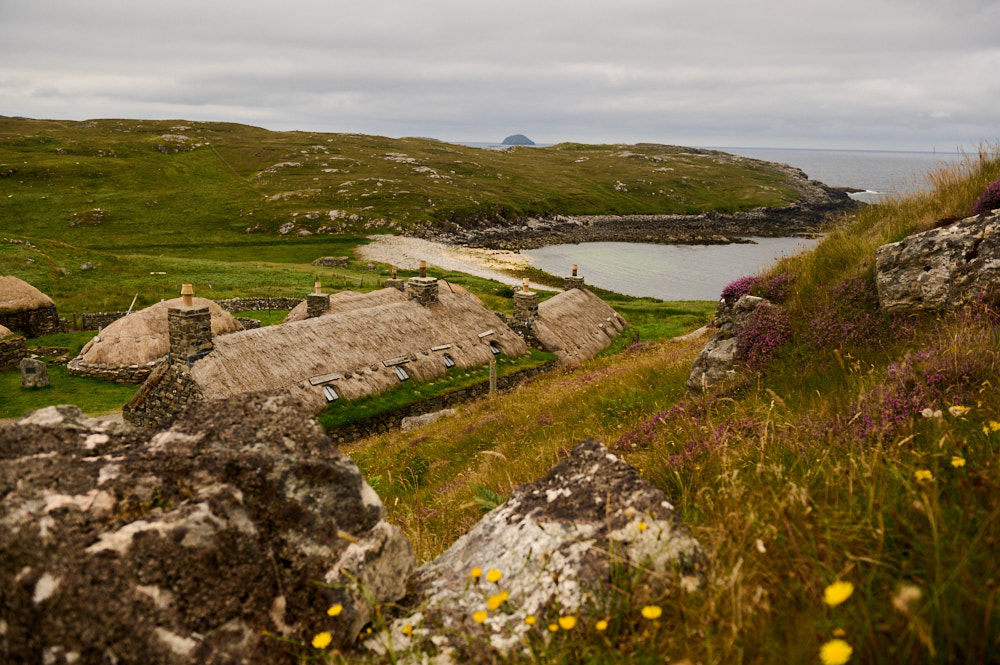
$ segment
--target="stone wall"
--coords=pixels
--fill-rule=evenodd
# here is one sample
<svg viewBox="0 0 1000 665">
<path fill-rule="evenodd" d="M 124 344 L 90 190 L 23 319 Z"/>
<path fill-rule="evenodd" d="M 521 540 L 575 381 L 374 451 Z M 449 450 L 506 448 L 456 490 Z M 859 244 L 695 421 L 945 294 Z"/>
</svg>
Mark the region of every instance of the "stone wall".
<svg viewBox="0 0 1000 665">
<path fill-rule="evenodd" d="M 302 302 L 302 299 L 277 297 L 249 297 L 221 300 L 215 302 L 223 309 L 231 313 L 249 311 L 276 310 L 290 310 Z M 80 317 L 80 330 L 99 330 L 125 316 L 128 312 L 120 311 L 98 312 L 82 313 Z M 240 318 L 246 329 L 261 327 L 252 323 L 247 326 L 244 322 L 248 319 Z"/>
<path fill-rule="evenodd" d="M 20 360 L 28 356 L 25 340 L 24 336 L 12 336 L 0 340 L 0 370 L 4 370 L 16 368 Z"/>
<path fill-rule="evenodd" d="M 138 427 L 160 427 L 172 422 L 175 416 L 186 406 L 204 397 L 184 364 L 171 365 L 164 362 L 157 366 L 130 401 L 123 408 L 123 417 L 126 422 Z"/>
<path fill-rule="evenodd" d="M 282 297 L 247 297 L 245 298 L 235 298 L 215 301 L 221 308 L 231 313 L 236 312 L 268 310 L 291 310 L 302 302 L 302 299 Z"/>
<path fill-rule="evenodd" d="M 461 389 L 408 405 L 392 413 L 379 416 L 365 421 L 353 423 L 329 432 L 328 435 L 339 444 L 343 444 L 400 427 L 403 418 L 431 413 L 442 409 L 476 400 L 488 395 L 489 391 L 489 380 Z M 551 362 L 536 367 L 522 370 L 496 379 L 498 392 L 510 390 L 527 380 L 558 367 L 557 362 Z"/>
<path fill-rule="evenodd" d="M 131 385 L 143 383 L 157 364 L 165 362 L 165 357 L 139 365 L 120 366 L 101 364 L 90 364 L 82 362 L 79 356 L 68 363 L 67 368 L 70 374 L 78 376 L 84 376 Z"/>
<path fill-rule="evenodd" d="M 26 337 L 33 338 L 61 332 L 62 328 L 55 304 L 50 306 L 35 309 L 16 311 L 0 311 L 0 325 L 14 331 L 21 331 Z"/>
<path fill-rule="evenodd" d="M 126 311 L 118 311 L 114 312 L 104 312 L 82 313 L 80 320 L 80 330 L 100 330 L 126 315 Z"/>
</svg>

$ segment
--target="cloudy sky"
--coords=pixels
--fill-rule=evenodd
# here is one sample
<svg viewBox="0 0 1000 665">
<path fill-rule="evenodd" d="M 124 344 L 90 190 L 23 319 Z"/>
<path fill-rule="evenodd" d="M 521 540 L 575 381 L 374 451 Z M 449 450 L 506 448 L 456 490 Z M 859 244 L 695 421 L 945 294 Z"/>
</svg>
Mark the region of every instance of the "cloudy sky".
<svg viewBox="0 0 1000 665">
<path fill-rule="evenodd" d="M 509 134 L 524 133 L 537 142 L 661 142 L 691 145 L 923 150 L 948 150 L 1000 138 L 1000 4 L 998 0 L 439 0 L 170 0 L 0 0 L 0 114 L 76 120 L 106 117 L 234 121 L 276 129 L 435 137 L 455 141 L 498 141 Z"/>
</svg>

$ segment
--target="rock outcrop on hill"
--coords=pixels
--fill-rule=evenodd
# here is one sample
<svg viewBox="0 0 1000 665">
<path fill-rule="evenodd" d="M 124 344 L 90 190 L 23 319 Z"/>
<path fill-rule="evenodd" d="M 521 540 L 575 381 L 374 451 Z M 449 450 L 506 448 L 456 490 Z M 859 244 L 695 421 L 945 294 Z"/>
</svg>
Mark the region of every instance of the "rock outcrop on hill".
<svg viewBox="0 0 1000 665">
<path fill-rule="evenodd" d="M 48 407 L 0 430 L 0 661 L 42 663 L 205 663 L 294 662 L 284 641 L 264 635 L 266 631 L 308 643 L 323 624 L 329 606 L 344 608 L 329 631 L 334 644 L 351 644 L 370 617 L 370 603 L 355 591 L 352 580 L 362 582 L 378 603 L 399 599 L 416 560 L 401 530 L 384 522 L 385 508 L 356 468 L 291 397 L 250 396 L 196 404 L 167 431 L 114 432 L 82 416 L 76 407 Z"/>
<path fill-rule="evenodd" d="M 485 662 L 488 651 L 508 652 L 523 649 L 529 631 L 544 640 L 550 623 L 567 614 L 585 623 L 595 615 L 605 616 L 620 591 L 613 579 L 615 569 L 639 571 L 634 583 L 664 585 L 669 580 L 690 591 L 701 586 L 705 560 L 699 544 L 681 523 L 665 493 L 646 483 L 633 468 L 595 440 L 585 440 L 541 479 L 517 488 L 507 502 L 487 515 L 447 551 L 417 571 L 406 603 L 415 613 L 395 621 L 392 631 L 369 641 L 368 646 L 385 650 L 388 637 L 395 652 L 428 648 L 451 656 L 454 662 Z M 524 620 L 529 616 L 536 617 L 532 625 Z M 475 568 L 482 573 L 478 578 L 471 575 Z"/>
<path fill-rule="evenodd" d="M 880 307 L 887 312 L 909 313 L 953 309 L 972 302 L 983 294 L 1000 290 L 1000 212 L 994 211 L 910 236 L 901 241 L 880 247 L 876 253 L 876 282 Z"/>
<path fill-rule="evenodd" d="M 690 390 L 700 393 L 712 391 L 723 386 L 731 386 L 737 384 L 746 371 L 746 364 L 739 354 L 737 335 L 746 325 L 749 318 L 758 307 L 769 304 L 766 299 L 749 295 L 743 295 L 736 299 L 728 300 L 724 298 L 720 300 L 713 323 L 716 330 L 712 337 L 694 361 L 687 385 Z"/>
</svg>

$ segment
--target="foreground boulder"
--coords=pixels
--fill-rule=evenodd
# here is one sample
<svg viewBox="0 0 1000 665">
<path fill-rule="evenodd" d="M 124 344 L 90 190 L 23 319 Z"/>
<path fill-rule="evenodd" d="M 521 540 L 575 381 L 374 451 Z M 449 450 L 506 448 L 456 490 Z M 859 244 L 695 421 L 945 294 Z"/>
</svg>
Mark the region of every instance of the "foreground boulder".
<svg viewBox="0 0 1000 665">
<path fill-rule="evenodd" d="M 739 353 L 737 336 L 746 325 L 750 317 L 759 307 L 770 304 L 766 299 L 749 295 L 743 295 L 736 299 L 721 299 L 719 303 L 713 323 L 716 331 L 694 362 L 686 385 L 692 391 L 699 393 L 709 392 L 724 386 L 728 387 L 739 383 L 746 371 L 746 364 Z"/>
<path fill-rule="evenodd" d="M 486 661 L 489 651 L 507 652 L 522 647 L 529 630 L 544 640 L 548 623 L 559 616 L 571 615 L 583 622 L 593 615 L 604 615 L 617 587 L 611 583 L 614 573 L 632 569 L 646 582 L 672 580 L 691 590 L 700 586 L 703 576 L 704 556 L 698 543 L 680 522 L 665 494 L 642 480 L 635 470 L 595 440 L 585 440 L 541 479 L 519 487 L 503 505 L 489 513 L 447 551 L 418 570 L 406 603 L 412 610 L 408 617 L 397 619 L 389 631 L 369 641 L 368 646 L 380 651 L 391 649 L 396 653 L 429 650 L 445 656 L 444 660 Z M 476 569 L 482 573 L 477 582 L 470 574 Z M 531 615 L 538 620 L 531 626 L 524 620 Z M 491 595 L 498 607 L 490 607 Z"/>
<path fill-rule="evenodd" d="M 199 403 L 182 415 L 170 430 L 121 433 L 95 426 L 71 407 L 48 408 L 0 431 L 0 661 L 42 663 L 204 663 L 296 662 L 286 643 L 264 634 L 266 630 L 307 644 L 323 627 L 327 608 L 339 604 L 344 608 L 330 634 L 334 644 L 350 644 L 370 617 L 368 604 L 348 584 L 352 579 L 367 582 L 376 603 L 399 598 L 416 561 L 402 532 L 384 522 L 385 509 L 351 460 L 345 457 L 291 397 L 250 396 L 224 401 Z"/>
<path fill-rule="evenodd" d="M 1000 289 L 1000 213 L 995 212 L 967 218 L 947 226 L 912 235 L 901 241 L 880 247 L 876 252 L 876 282 L 880 307 L 886 312 L 909 313 L 954 309 L 973 302 L 982 294 Z"/>
</svg>

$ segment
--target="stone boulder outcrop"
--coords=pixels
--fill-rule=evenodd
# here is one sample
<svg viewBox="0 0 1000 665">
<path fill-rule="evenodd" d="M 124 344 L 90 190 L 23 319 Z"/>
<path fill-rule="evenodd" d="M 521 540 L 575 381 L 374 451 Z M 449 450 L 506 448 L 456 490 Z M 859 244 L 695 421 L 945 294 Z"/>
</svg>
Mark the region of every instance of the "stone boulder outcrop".
<svg viewBox="0 0 1000 665">
<path fill-rule="evenodd" d="M 692 392 L 705 393 L 724 386 L 731 386 L 739 383 L 746 370 L 746 365 L 739 353 L 737 336 L 755 310 L 762 305 L 770 304 L 766 299 L 749 295 L 743 295 L 736 299 L 721 299 L 719 303 L 713 323 L 716 331 L 694 362 L 686 385 Z"/>
<path fill-rule="evenodd" d="M 42 663 L 289 663 L 301 660 L 276 634 L 306 644 L 321 630 L 330 631 L 333 645 L 350 645 L 370 618 L 371 604 L 399 599 L 416 560 L 401 530 L 384 522 L 385 508 L 354 465 L 326 436 L 306 411 L 290 397 L 246 395 L 231 400 L 199 403 L 184 412 L 169 430 L 118 432 L 98 425 L 71 407 L 51 407 L 0 429 L 0 661 Z M 325 626 L 327 609 L 338 604 L 343 608 L 334 625 Z M 364 583 L 372 596 L 365 599 L 353 584 Z"/>
<path fill-rule="evenodd" d="M 662 585 L 669 579 L 692 591 L 703 583 L 705 559 L 699 544 L 681 523 L 666 495 L 643 480 L 634 469 L 595 440 L 585 440 L 542 478 L 516 489 L 506 503 L 490 512 L 446 552 L 418 569 L 405 604 L 412 613 L 396 620 L 390 629 L 365 643 L 374 650 L 411 654 L 432 651 L 444 657 L 443 662 L 482 662 L 493 657 L 486 652 L 508 653 L 522 648 L 529 630 L 546 640 L 547 624 L 562 614 L 578 617 L 581 623 L 609 611 L 599 603 L 610 602 L 617 588 L 612 582 L 614 571 L 635 570 L 644 584 Z M 469 575 L 475 568 L 482 572 L 477 581 Z M 538 618 L 534 626 L 524 621 L 529 615 Z"/>
<path fill-rule="evenodd" d="M 901 241 L 880 247 L 876 252 L 876 283 L 880 307 L 886 312 L 911 313 L 953 309 L 975 301 L 981 294 L 1000 290 L 1000 213 L 994 211 L 910 236 Z"/>
</svg>

